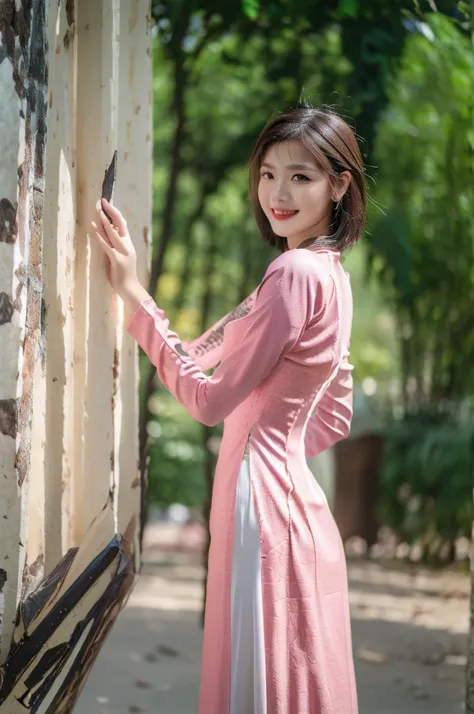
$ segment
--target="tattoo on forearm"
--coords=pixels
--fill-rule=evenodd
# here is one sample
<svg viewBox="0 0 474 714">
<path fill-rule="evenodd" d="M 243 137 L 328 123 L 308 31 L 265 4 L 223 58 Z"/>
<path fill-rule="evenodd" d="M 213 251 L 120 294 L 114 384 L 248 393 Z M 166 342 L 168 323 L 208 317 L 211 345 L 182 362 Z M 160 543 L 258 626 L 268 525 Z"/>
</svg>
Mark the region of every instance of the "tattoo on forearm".
<svg viewBox="0 0 474 714">
<path fill-rule="evenodd" d="M 218 347 L 223 342 L 224 334 L 224 328 L 228 323 L 246 316 L 252 310 L 255 300 L 254 295 L 251 295 L 231 312 L 208 334 L 203 342 L 197 344 L 192 351 L 191 355 L 196 358 L 204 355 Z"/>
</svg>

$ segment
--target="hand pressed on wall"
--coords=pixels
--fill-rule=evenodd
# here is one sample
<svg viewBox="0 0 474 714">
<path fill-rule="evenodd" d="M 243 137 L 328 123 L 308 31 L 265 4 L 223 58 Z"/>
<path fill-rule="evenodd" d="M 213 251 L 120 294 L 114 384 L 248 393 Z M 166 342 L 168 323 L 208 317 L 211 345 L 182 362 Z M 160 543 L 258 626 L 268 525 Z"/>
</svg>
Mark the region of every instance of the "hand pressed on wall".
<svg viewBox="0 0 474 714">
<path fill-rule="evenodd" d="M 145 289 L 138 280 L 137 271 L 137 258 L 136 251 L 129 233 L 126 221 L 119 210 L 105 199 L 97 201 L 96 207 L 100 218 L 99 225 L 92 221 L 92 232 L 106 257 L 107 265 L 106 270 L 108 279 L 112 287 L 123 300 L 129 312 L 133 313 L 145 299 L 150 297 Z M 112 219 L 113 224 L 109 220 L 104 210 L 105 209 Z"/>
</svg>

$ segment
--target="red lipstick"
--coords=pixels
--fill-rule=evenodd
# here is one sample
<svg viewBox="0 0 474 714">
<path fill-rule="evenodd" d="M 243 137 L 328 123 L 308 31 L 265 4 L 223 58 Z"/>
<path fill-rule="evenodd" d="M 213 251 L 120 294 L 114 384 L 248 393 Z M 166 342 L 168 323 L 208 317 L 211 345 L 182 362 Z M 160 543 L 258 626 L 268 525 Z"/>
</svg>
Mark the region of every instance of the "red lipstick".
<svg viewBox="0 0 474 714">
<path fill-rule="evenodd" d="M 298 210 L 278 209 L 272 208 L 271 210 L 273 217 L 277 220 L 287 220 L 292 217 L 298 213 Z"/>
</svg>

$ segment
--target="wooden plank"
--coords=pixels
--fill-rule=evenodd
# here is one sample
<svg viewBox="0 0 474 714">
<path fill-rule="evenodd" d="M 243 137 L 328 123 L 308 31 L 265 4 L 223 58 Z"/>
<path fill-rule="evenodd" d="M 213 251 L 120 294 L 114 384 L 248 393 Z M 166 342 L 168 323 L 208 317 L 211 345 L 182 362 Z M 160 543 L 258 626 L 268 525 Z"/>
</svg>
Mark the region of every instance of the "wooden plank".
<svg viewBox="0 0 474 714">
<path fill-rule="evenodd" d="M 46 556 L 45 573 L 51 572 L 71 544 L 71 490 L 74 431 L 73 416 L 73 393 L 74 375 L 73 366 L 74 326 L 73 313 L 75 242 L 75 191 L 76 185 L 75 150 L 76 48 L 74 7 L 52 3 L 50 11 L 54 18 L 55 34 L 50 64 L 49 117 L 49 137 L 47 149 L 44 236 L 44 294 L 46 323 L 45 370 L 46 401 L 45 406 L 45 488 L 44 497 Z"/>
<path fill-rule="evenodd" d="M 139 275 L 144 285 L 148 284 L 151 235 L 152 195 L 152 71 L 150 15 L 149 0 L 121 0 L 120 23 L 120 68 L 119 105 L 121 109 L 118 140 L 118 161 L 116 202 L 125 215 L 137 251 Z M 119 532 L 124 532 L 131 518 L 140 512 L 140 483 L 138 465 L 138 387 L 139 383 L 138 352 L 134 340 L 125 332 L 123 339 L 120 388 L 121 419 L 118 423 L 117 439 L 120 476 L 117 497 L 118 526 Z"/>
<path fill-rule="evenodd" d="M 105 169 L 109 166 L 117 144 L 117 123 L 119 0 L 104 0 L 99 4 L 94 0 L 82 0 L 78 7 L 77 30 L 78 52 L 77 101 L 77 173 L 76 288 L 74 307 L 74 318 L 76 322 L 75 375 L 75 398 L 76 433 L 83 433 L 83 445 L 75 444 L 74 475 L 74 541 L 80 544 L 97 512 L 107 501 L 109 492 L 115 485 L 113 395 L 120 368 L 116 347 L 116 304 L 104 274 L 104 259 L 95 243 L 89 243 L 88 234 L 91 220 L 96 217 L 95 204 L 99 197 Z"/>
</svg>

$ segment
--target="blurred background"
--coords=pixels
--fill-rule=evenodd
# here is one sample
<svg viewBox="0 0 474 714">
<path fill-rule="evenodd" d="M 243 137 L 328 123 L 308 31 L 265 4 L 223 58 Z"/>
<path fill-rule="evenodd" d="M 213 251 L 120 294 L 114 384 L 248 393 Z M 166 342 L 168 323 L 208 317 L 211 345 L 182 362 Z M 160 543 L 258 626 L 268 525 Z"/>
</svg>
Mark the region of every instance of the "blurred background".
<svg viewBox="0 0 474 714">
<path fill-rule="evenodd" d="M 367 230 L 362 242 L 343 258 L 351 277 L 355 307 L 351 351 L 355 383 L 355 409 L 351 438 L 309 465 L 327 493 L 348 551 L 351 583 L 354 634 L 362 708 L 364 712 L 456 712 L 464 709 L 464 671 L 467 651 L 469 543 L 473 520 L 474 394 L 474 265 L 473 98 L 474 59 L 468 4 L 451 0 L 173 0 L 152 3 L 153 53 L 154 171 L 153 253 L 150 290 L 183 341 L 197 337 L 256 288 L 274 254 L 260 239 L 254 224 L 247 188 L 247 162 L 254 140 L 265 122 L 277 112 L 301 102 L 330 105 L 355 127 L 366 162 L 370 203 Z M 136 597 L 148 609 L 161 644 L 143 656 L 144 639 L 137 641 L 135 662 L 144 660 L 145 679 L 138 677 L 136 702 L 124 709 L 104 708 L 99 711 L 197 711 L 199 633 L 196 616 L 202 605 L 202 569 L 207 545 L 206 522 L 221 428 L 207 428 L 192 420 L 156 380 L 146 359 L 141 358 L 141 468 L 148 471 L 144 575 Z M 89 692 L 93 698 L 105 679 L 92 674 Z M 157 695 L 150 682 L 160 676 L 168 678 Z M 185 669 L 176 669 L 182 649 L 189 654 Z M 190 611 L 189 637 L 184 633 Z"/>
<path fill-rule="evenodd" d="M 399 542 L 417 546 L 417 557 L 429 563 L 454 559 L 456 539 L 469 536 L 472 522 L 472 474 L 470 445 L 473 439 L 474 353 L 473 110 L 474 57 L 461 3 L 443 2 L 416 3 L 411 0 L 341 0 L 334 2 L 241 0 L 228 3 L 179 1 L 154 3 L 154 210 L 151 291 L 183 340 L 194 338 L 234 307 L 257 286 L 274 254 L 261 241 L 254 225 L 247 189 L 247 160 L 258 131 L 273 114 L 300 101 L 330 105 L 348 119 L 357 131 L 366 161 L 370 202 L 367 232 L 360 245 L 343 258 L 351 275 L 355 307 L 351 352 L 356 386 L 355 413 L 351 440 L 338 449 L 333 464 L 321 463 L 324 481 L 346 535 L 361 535 L 374 545 L 379 525 L 389 527 Z M 196 424 L 153 378 L 153 373 L 144 359 L 142 401 L 150 457 L 148 504 L 162 508 L 178 503 L 199 510 L 206 503 L 221 431 Z M 350 488 L 350 503 L 338 492 Z"/>
</svg>

